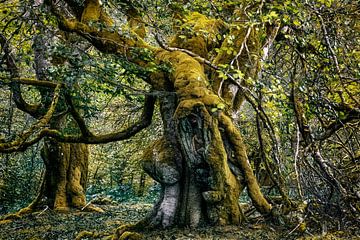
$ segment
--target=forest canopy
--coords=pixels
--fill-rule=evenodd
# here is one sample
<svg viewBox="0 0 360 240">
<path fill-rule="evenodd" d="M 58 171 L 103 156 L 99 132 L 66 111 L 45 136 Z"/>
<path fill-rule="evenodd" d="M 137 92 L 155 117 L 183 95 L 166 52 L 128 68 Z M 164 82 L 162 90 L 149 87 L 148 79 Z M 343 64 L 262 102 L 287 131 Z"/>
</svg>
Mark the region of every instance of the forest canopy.
<svg viewBox="0 0 360 240">
<path fill-rule="evenodd" d="M 9 199 L 19 198 L 25 186 L 17 186 L 20 190 L 14 191 L 14 175 L 21 175 L 31 189 L 32 202 L 26 207 L 27 198 L 19 206 L 25 207 L 13 215 L 20 216 L 48 206 L 55 211 L 68 212 L 74 209 L 103 211 L 86 199 L 87 194 L 100 183 L 100 164 L 110 172 L 110 179 L 102 182 L 112 187 L 139 176 L 140 192 L 145 191 L 145 172 L 160 185 L 158 200 L 147 217 L 135 224 L 119 226 L 112 239 L 136 239 L 141 231 L 161 228 L 238 225 L 246 221 L 249 211 L 239 204 L 240 199 L 248 198 L 251 207 L 267 221 L 298 227 L 310 220 L 315 228 L 322 228 L 321 218 L 326 220 L 332 230 L 359 224 L 360 198 L 360 4 L 355 1 L 340 0 L 292 1 L 260 0 L 209 1 L 123 0 L 25 0 L 1 1 L 0 10 L 0 58 L 0 205 L 12 208 Z M 293 220 L 293 212 L 302 212 L 303 216 Z"/>
</svg>

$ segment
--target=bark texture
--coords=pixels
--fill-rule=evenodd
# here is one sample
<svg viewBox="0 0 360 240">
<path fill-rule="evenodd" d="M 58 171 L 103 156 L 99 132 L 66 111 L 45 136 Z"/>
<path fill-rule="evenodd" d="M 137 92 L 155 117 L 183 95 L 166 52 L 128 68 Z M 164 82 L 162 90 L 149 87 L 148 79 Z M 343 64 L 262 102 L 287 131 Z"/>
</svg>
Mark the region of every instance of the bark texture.
<svg viewBox="0 0 360 240">
<path fill-rule="evenodd" d="M 78 144 L 60 143 L 50 139 L 46 139 L 42 153 L 42 157 L 46 167 L 45 174 L 40 193 L 36 203 L 36 205 L 43 202 L 48 206 L 53 206 L 54 210 L 65 211 L 72 207 L 75 208 L 83 208 L 86 204 L 86 199 L 85 194 L 88 170 L 88 154 L 89 154 L 87 145 L 83 144 Z"/>
<path fill-rule="evenodd" d="M 169 210 L 164 215 L 168 219 L 177 219 L 176 224 L 196 227 L 200 224 L 238 224 L 242 222 L 243 218 L 238 202 L 240 193 L 244 186 L 248 187 L 249 193 L 255 204 L 262 213 L 269 214 L 272 209 L 262 195 L 246 155 L 246 151 L 239 132 L 221 108 L 222 100 L 209 89 L 203 66 L 186 54 L 179 52 L 169 52 L 159 51 L 159 58 L 173 62 L 174 70 L 171 77 L 173 85 L 178 97 L 177 102 L 173 103 L 173 107 L 164 108 L 164 101 L 162 105 L 163 120 L 165 128 L 165 136 L 151 147 L 145 155 L 144 168 L 153 178 L 161 183 L 163 187 L 163 193 L 159 203 L 155 209 L 156 215 L 164 209 Z M 171 221 L 159 221 L 163 227 L 167 227 Z M 176 131 L 169 137 L 166 129 Z M 169 218 L 169 214 L 173 216 Z"/>
<path fill-rule="evenodd" d="M 145 219 L 137 224 L 123 226 L 118 229 L 115 239 L 129 234 L 129 231 L 141 231 L 147 228 L 170 227 L 175 225 L 195 227 L 208 224 L 217 225 L 240 224 L 244 219 L 239 203 L 239 197 L 245 186 L 257 210 L 266 215 L 271 214 L 272 207 L 263 196 L 247 157 L 245 147 L 239 131 L 225 112 L 221 105 L 222 100 L 208 88 L 209 84 L 202 65 L 187 54 L 180 52 L 169 52 L 161 50 L 156 54 L 159 59 L 168 60 L 174 68 L 173 72 L 161 86 L 168 86 L 173 87 L 177 97 L 165 97 L 160 100 L 162 118 L 164 125 L 164 136 L 149 147 L 144 155 L 143 167 L 148 174 L 162 185 L 161 195 L 151 214 Z"/>
</svg>

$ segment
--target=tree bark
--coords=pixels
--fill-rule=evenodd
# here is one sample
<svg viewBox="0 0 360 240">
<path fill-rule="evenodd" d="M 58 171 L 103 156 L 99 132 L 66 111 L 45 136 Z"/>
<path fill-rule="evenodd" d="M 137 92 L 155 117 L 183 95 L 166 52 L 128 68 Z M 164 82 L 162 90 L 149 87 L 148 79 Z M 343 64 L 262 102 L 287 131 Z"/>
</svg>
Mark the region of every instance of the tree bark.
<svg viewBox="0 0 360 240">
<path fill-rule="evenodd" d="M 51 139 L 45 139 L 41 155 L 44 161 L 46 169 L 40 192 L 32 207 L 37 207 L 45 204 L 54 210 L 65 211 L 69 210 L 69 208 L 83 208 L 86 204 L 86 198 L 85 194 L 88 171 L 88 157 L 89 153 L 87 145 L 74 143 L 60 143 Z"/>
</svg>

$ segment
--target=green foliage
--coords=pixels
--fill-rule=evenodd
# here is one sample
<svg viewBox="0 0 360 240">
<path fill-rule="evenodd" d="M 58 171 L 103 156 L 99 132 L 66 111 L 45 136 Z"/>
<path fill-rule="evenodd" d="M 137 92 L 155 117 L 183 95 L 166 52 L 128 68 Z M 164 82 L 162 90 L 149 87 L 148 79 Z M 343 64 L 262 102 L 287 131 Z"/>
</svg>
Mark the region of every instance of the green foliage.
<svg viewBox="0 0 360 240">
<path fill-rule="evenodd" d="M 41 181 L 43 169 L 43 164 L 38 154 L 40 145 L 36 145 L 22 154 L 0 155 L 0 214 L 4 214 L 16 211 L 17 210 L 28 205 L 36 197 L 38 188 Z"/>
</svg>

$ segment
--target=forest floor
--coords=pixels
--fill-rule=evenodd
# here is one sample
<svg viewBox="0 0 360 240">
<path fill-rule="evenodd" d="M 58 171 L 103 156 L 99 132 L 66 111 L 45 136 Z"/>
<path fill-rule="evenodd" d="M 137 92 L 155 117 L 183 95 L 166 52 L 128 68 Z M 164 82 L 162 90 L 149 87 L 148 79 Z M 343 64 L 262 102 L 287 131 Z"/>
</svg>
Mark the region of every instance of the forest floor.
<svg viewBox="0 0 360 240">
<path fill-rule="evenodd" d="M 49 210 L 32 213 L 21 218 L 7 222 L 3 221 L 0 225 L 0 240 L 73 240 L 82 231 L 94 232 L 110 235 L 118 227 L 123 224 L 134 223 L 143 218 L 151 209 L 152 204 L 137 204 L 112 204 L 99 206 L 105 211 L 104 213 L 92 212 L 85 212 L 81 211 L 68 213 L 59 213 Z M 360 239 L 360 235 L 356 236 L 346 232 L 341 232 L 329 233 L 325 235 L 315 236 L 306 232 L 301 232 L 296 229 L 288 229 L 267 223 L 257 222 L 248 222 L 241 226 L 233 226 L 221 227 L 219 226 L 195 229 L 187 229 L 187 228 L 156 231 L 143 233 L 145 239 L 163 240 L 161 239 L 178 240 L 203 239 L 221 240 L 224 239 L 244 239 L 248 240 L 269 239 L 335 239 Z M 98 238 L 88 237 L 83 239 L 102 239 Z"/>
</svg>

